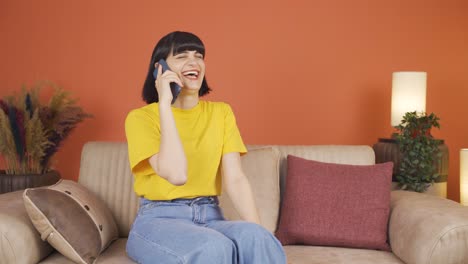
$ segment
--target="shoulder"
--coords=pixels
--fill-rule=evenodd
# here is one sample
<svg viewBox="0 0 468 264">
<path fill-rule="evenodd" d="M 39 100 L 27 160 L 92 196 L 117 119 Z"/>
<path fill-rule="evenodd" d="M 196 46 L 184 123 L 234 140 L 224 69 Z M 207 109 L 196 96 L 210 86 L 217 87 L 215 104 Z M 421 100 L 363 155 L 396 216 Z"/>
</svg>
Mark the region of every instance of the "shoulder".
<svg viewBox="0 0 468 264">
<path fill-rule="evenodd" d="M 232 112 L 232 108 L 231 107 L 228 103 L 224 102 L 203 101 L 202 101 L 200 101 L 204 110 L 207 111 L 207 110 L 210 111 L 221 113 L 227 113 Z"/>
<path fill-rule="evenodd" d="M 157 106 L 157 103 L 153 103 L 142 107 L 131 110 L 127 115 L 126 119 L 126 123 L 130 122 L 134 122 L 140 120 L 152 120 L 159 114 L 159 110 Z"/>
</svg>

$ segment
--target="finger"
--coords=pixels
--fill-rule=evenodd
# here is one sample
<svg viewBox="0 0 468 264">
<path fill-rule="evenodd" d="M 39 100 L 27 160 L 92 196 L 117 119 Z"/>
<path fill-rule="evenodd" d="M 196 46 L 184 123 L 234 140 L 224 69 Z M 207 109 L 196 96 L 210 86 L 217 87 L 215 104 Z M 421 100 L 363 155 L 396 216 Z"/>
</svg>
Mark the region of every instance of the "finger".
<svg viewBox="0 0 468 264">
<path fill-rule="evenodd" d="M 170 77 L 174 77 L 179 79 L 180 81 L 180 76 L 176 73 L 172 71 L 168 70 L 164 72 L 163 75 L 165 78 Z"/>
<path fill-rule="evenodd" d="M 166 79 L 170 82 L 168 83 L 176 83 L 181 87 L 183 87 L 183 85 L 180 79 L 176 76 L 171 76 Z"/>
<path fill-rule="evenodd" d="M 166 70 L 163 74 L 163 76 L 166 76 L 164 77 L 169 76 L 173 76 L 173 75 L 177 76 L 178 75 L 174 72 L 170 70 Z"/>
<path fill-rule="evenodd" d="M 162 71 L 162 67 L 158 62 L 157 65 L 158 69 L 157 67 L 158 71 L 158 76 L 161 76 Z"/>
<path fill-rule="evenodd" d="M 166 70 L 163 74 L 162 76 L 165 78 L 176 78 L 180 81 L 179 75 L 172 71 L 168 70 Z"/>
</svg>

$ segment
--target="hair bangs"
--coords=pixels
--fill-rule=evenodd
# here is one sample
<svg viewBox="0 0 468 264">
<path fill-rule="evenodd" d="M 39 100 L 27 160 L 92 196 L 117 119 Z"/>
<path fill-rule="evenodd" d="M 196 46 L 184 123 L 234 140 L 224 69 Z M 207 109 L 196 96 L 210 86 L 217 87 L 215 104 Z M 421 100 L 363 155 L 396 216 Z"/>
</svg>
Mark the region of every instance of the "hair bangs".
<svg viewBox="0 0 468 264">
<path fill-rule="evenodd" d="M 172 55 L 174 55 L 187 51 L 196 51 L 205 56 L 205 49 L 204 45 L 200 39 L 196 36 L 192 34 L 183 32 L 186 34 L 179 34 L 175 36 L 173 41 L 172 44 Z"/>
</svg>

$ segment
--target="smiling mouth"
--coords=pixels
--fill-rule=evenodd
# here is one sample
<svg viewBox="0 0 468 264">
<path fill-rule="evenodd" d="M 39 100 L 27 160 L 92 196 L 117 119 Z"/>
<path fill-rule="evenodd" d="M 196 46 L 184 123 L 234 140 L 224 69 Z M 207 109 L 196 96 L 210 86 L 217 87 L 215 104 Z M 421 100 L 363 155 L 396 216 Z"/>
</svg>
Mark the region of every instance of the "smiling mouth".
<svg viewBox="0 0 468 264">
<path fill-rule="evenodd" d="M 188 78 L 189 79 L 194 80 L 198 79 L 199 73 L 199 72 L 194 70 L 192 71 L 186 71 L 182 73 L 184 77 Z"/>
</svg>

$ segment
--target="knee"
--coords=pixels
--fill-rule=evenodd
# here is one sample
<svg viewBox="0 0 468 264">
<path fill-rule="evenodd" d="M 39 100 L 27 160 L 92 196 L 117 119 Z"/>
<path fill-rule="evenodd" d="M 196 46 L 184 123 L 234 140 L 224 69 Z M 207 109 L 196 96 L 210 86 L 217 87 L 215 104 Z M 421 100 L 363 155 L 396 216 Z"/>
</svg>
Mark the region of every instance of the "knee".
<svg viewBox="0 0 468 264">
<path fill-rule="evenodd" d="M 126 246 L 126 250 L 127 256 L 137 263 L 147 264 L 154 263 L 154 260 L 157 259 L 162 263 L 168 263 L 180 264 L 185 263 L 183 257 L 175 252 L 156 243 L 147 237 L 141 235 L 135 232 L 131 231 L 128 238 Z"/>
<path fill-rule="evenodd" d="M 239 235 L 237 235 L 238 239 L 245 240 L 245 239 L 250 240 L 259 240 L 261 241 L 266 240 L 266 241 L 270 240 L 275 237 L 267 230 L 261 226 L 257 224 L 246 222 L 244 222 L 244 223 L 235 227 L 234 233 Z"/>
<path fill-rule="evenodd" d="M 237 226 L 234 231 L 234 239 L 238 245 L 243 245 L 244 250 L 249 250 L 249 248 L 255 248 L 259 247 L 273 249 L 277 249 L 282 251 L 282 246 L 281 244 L 272 233 L 267 230 L 263 227 L 257 224 L 244 222 L 243 224 Z"/>
<path fill-rule="evenodd" d="M 224 236 L 220 235 L 212 238 L 203 242 L 199 244 L 199 248 L 202 254 L 207 255 L 207 259 L 232 259 L 236 254 L 236 247 L 234 243 L 228 238 Z"/>
<path fill-rule="evenodd" d="M 286 263 L 285 253 L 281 244 L 272 233 L 261 226 L 253 223 L 244 223 L 236 227 L 234 231 L 236 234 L 235 240 L 242 258 L 251 259 L 256 260 L 252 263 Z"/>
<path fill-rule="evenodd" d="M 218 235 L 214 236 L 211 236 L 207 239 L 203 241 L 198 241 L 194 248 L 184 256 L 186 263 L 235 263 L 235 259 L 237 258 L 237 250 L 234 244 L 231 240 L 226 237 L 222 235 Z"/>
</svg>

